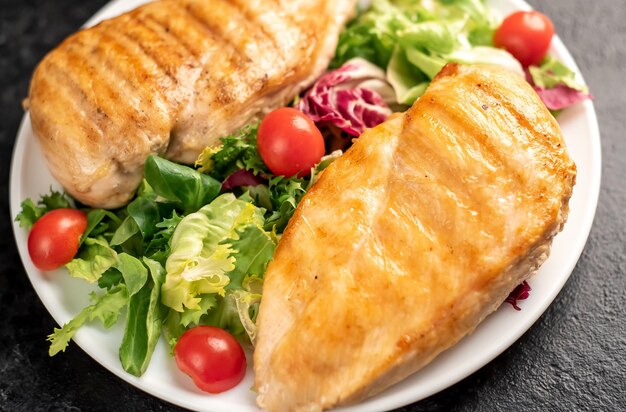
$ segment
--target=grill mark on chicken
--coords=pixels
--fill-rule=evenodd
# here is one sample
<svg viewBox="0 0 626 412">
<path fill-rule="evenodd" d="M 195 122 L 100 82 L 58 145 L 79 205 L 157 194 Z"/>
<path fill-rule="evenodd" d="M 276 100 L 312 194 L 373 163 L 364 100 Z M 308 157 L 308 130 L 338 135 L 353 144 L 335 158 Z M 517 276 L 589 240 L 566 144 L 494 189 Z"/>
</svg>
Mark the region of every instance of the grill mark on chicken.
<svg viewBox="0 0 626 412">
<path fill-rule="evenodd" d="M 97 36 L 88 47 L 88 53 L 81 53 L 81 50 L 74 50 L 68 51 L 68 58 L 75 59 L 83 59 L 91 69 L 96 80 L 91 84 L 97 84 L 102 86 L 105 94 L 96 92 L 94 95 L 100 102 L 110 100 L 113 109 L 127 111 L 132 114 L 136 111 L 130 100 L 134 97 L 134 92 L 131 87 L 128 87 L 127 80 L 124 73 L 120 73 L 115 66 L 110 64 L 111 60 L 109 54 L 115 52 L 115 43 L 108 42 L 104 36 Z M 133 123 L 140 120 L 136 118 L 132 118 Z M 84 58 L 85 55 L 89 57 Z M 100 104 L 97 106 L 104 106 Z"/>
<path fill-rule="evenodd" d="M 281 60 L 285 58 L 277 39 L 277 33 L 268 28 L 259 18 L 258 14 L 255 9 L 249 7 L 250 3 L 249 0 L 220 0 L 222 1 L 226 1 L 232 4 L 235 8 L 243 17 L 244 21 L 252 22 L 252 26 L 255 26 L 264 36 L 264 37 L 270 41 L 274 49 L 273 51 L 277 53 Z"/>
<path fill-rule="evenodd" d="M 195 63 L 199 63 L 199 52 L 191 48 L 180 36 L 176 36 L 171 30 L 167 22 L 159 20 L 152 14 L 146 14 L 143 20 L 145 27 L 152 31 L 166 43 L 171 46 L 174 50 L 182 49 L 180 55 L 182 60 L 190 61 L 189 57 L 185 59 L 186 56 L 193 56 L 193 60 Z"/>
<path fill-rule="evenodd" d="M 236 101 L 236 96 L 241 95 L 238 89 L 242 87 L 247 87 L 247 94 L 251 95 L 265 87 L 266 81 L 259 82 L 254 79 L 264 79 L 262 72 L 270 67 L 263 68 L 263 63 L 270 65 L 275 63 L 265 59 L 260 59 L 261 54 L 273 52 L 270 50 L 261 50 L 262 43 L 259 38 L 255 42 L 245 39 L 253 33 L 258 32 L 257 28 L 249 24 L 240 10 L 229 3 L 222 0 L 229 13 L 217 7 L 206 9 L 187 8 L 189 12 L 209 31 L 220 39 L 228 43 L 232 52 L 225 57 L 232 68 L 232 74 L 228 76 L 217 76 L 211 80 L 215 90 L 213 103 L 219 106 L 226 107 Z M 197 16 L 212 17 L 218 10 L 232 18 L 236 18 L 238 22 L 237 26 L 242 27 L 242 31 L 224 34 L 227 28 L 223 25 L 210 24 L 204 19 Z M 211 18 L 211 22 L 220 21 L 221 14 Z M 209 7 L 206 5 L 197 3 L 198 7 Z M 257 50 L 248 50 L 252 46 Z M 266 39 L 265 43 L 272 45 Z"/>
<path fill-rule="evenodd" d="M 475 122 L 473 118 L 469 116 L 463 117 L 463 113 L 460 113 L 454 105 L 450 105 L 436 98 L 431 98 L 428 103 L 434 110 L 431 119 L 438 124 L 438 127 L 446 131 L 447 136 L 455 141 L 451 146 L 456 147 L 463 148 L 462 156 L 471 158 L 471 161 L 476 161 L 484 165 L 491 173 L 501 168 L 510 168 L 512 167 L 505 153 L 502 153 L 501 146 L 498 149 L 493 142 L 492 138 L 477 128 L 479 122 Z M 468 145 L 475 151 L 468 151 Z M 457 87 L 464 87 L 460 85 Z"/>
<path fill-rule="evenodd" d="M 236 43 L 236 39 L 226 32 L 224 26 L 220 24 L 214 24 L 218 19 L 207 20 L 205 15 L 195 8 L 193 4 L 187 4 L 184 8 L 188 16 L 195 23 L 217 43 L 215 46 L 225 50 L 224 56 L 221 57 L 221 62 L 227 62 L 227 70 L 231 76 L 225 76 L 226 73 L 222 73 L 209 79 L 211 87 L 209 92 L 214 105 L 224 107 L 233 101 L 238 87 L 241 87 L 247 83 L 247 79 L 253 74 L 251 68 L 254 60 L 240 49 Z M 206 67 L 204 73 L 208 72 Z"/>
<path fill-rule="evenodd" d="M 142 88 L 137 87 L 137 91 L 144 93 L 144 96 L 148 96 L 159 97 L 156 101 L 150 97 L 145 101 L 151 104 L 157 102 L 159 111 L 163 111 L 167 97 L 163 91 L 173 86 L 173 82 L 170 75 L 158 61 L 144 49 L 139 41 L 123 32 L 111 31 L 106 31 L 105 37 L 110 38 L 120 49 L 124 50 L 124 53 L 120 52 L 120 56 L 128 63 L 129 70 L 124 72 L 132 81 L 136 85 L 149 81 L 156 82 L 155 87 L 150 89 L 138 90 Z M 120 66 L 118 70 L 124 70 Z"/>
<path fill-rule="evenodd" d="M 85 46 L 89 51 L 89 59 L 84 58 L 85 54 L 73 47 L 68 48 L 66 52 L 66 56 L 68 60 L 68 66 L 73 70 L 77 70 L 90 73 L 90 77 L 98 80 L 96 81 L 90 81 L 86 79 L 80 83 L 80 87 L 85 91 L 87 97 L 85 103 L 91 105 L 96 114 L 104 133 L 123 133 L 125 125 L 128 124 L 128 117 L 120 118 L 115 114 L 121 111 L 127 113 L 131 113 L 135 110 L 128 104 L 128 99 L 122 98 L 119 92 L 119 88 L 114 84 L 112 76 L 104 74 L 99 66 L 98 61 L 94 61 L 93 47 L 87 45 Z"/>
<path fill-rule="evenodd" d="M 170 73 L 175 80 L 176 85 L 180 82 L 179 75 L 179 69 L 190 63 L 190 56 L 194 55 L 176 38 L 166 33 L 162 25 L 158 24 L 147 12 L 142 13 L 136 13 L 132 15 L 137 24 L 137 28 L 141 31 L 143 29 L 143 35 L 148 37 L 144 42 L 146 46 L 155 46 L 156 51 L 155 56 L 159 56 L 159 59 L 154 58 Z"/>
<path fill-rule="evenodd" d="M 547 153 L 551 153 L 555 150 L 550 145 L 550 134 L 545 132 L 554 126 L 550 125 L 550 120 L 555 122 L 553 118 L 546 119 L 526 118 L 520 118 L 520 113 L 521 109 L 504 94 L 494 91 L 492 94 L 494 98 L 502 100 L 502 106 L 504 109 L 501 113 L 504 121 L 508 121 L 514 131 L 515 138 L 523 142 L 526 151 L 543 154 L 541 158 L 535 159 L 533 163 L 527 163 L 524 159 L 518 160 L 518 172 L 516 176 L 522 184 L 528 179 L 535 180 L 534 175 L 529 168 L 536 167 L 547 167 L 546 159 L 557 160 L 559 156 L 547 156 Z M 532 130 L 532 134 L 545 137 L 542 139 L 528 139 L 529 135 L 521 132 L 521 130 Z M 551 170 L 559 170 L 559 167 L 552 167 Z M 562 154 L 562 151 L 557 151 Z"/>
<path fill-rule="evenodd" d="M 123 36 L 136 45 L 144 56 L 155 62 L 156 65 L 171 82 L 168 88 L 173 88 L 179 83 L 176 74 L 176 66 L 168 53 L 158 49 L 157 45 L 161 44 L 160 39 L 151 32 L 135 14 L 130 14 L 127 18 L 133 22 L 128 25 L 129 29 L 123 33 Z"/>
<path fill-rule="evenodd" d="M 78 111 L 86 115 L 85 123 L 92 121 L 99 132 L 100 137 L 104 135 L 113 127 L 111 119 L 98 107 L 96 102 L 87 93 L 86 85 L 80 83 L 80 77 L 71 76 L 69 72 L 74 69 L 80 69 L 82 63 L 78 62 L 72 62 L 70 59 L 71 55 L 70 50 L 66 49 L 62 59 L 57 62 L 51 62 L 49 69 L 51 73 L 51 77 L 57 79 L 61 85 L 65 86 L 58 89 L 67 89 L 76 96 L 79 97 L 80 104 L 76 106 L 81 108 Z M 68 71 L 68 67 L 73 68 Z M 61 63 L 65 63 L 62 67 Z"/>
<path fill-rule="evenodd" d="M 108 54 L 112 52 L 120 53 L 117 58 L 127 63 L 126 65 L 115 64 L 115 56 L 110 56 L 110 70 L 117 70 L 120 76 L 126 77 L 133 90 L 132 91 L 140 105 L 137 109 L 147 121 L 145 125 L 149 132 L 144 134 L 150 141 L 154 153 L 162 152 L 163 133 L 167 133 L 163 128 L 163 124 L 169 117 L 169 112 L 167 90 L 172 86 L 172 82 L 161 66 L 151 56 L 147 55 L 138 43 L 122 33 L 115 31 L 103 31 L 103 39 L 105 43 L 111 43 L 111 48 L 103 50 Z M 139 87 L 140 85 L 147 82 L 151 82 L 156 86 L 152 88 Z M 135 131 L 142 133 L 141 126 Z"/>
<path fill-rule="evenodd" d="M 47 62 L 46 69 L 50 74 L 39 86 L 44 94 L 49 94 L 54 93 L 55 97 L 60 99 L 63 106 L 66 110 L 72 110 L 75 115 L 73 119 L 76 125 L 78 124 L 87 131 L 86 136 L 92 136 L 96 134 L 100 140 L 104 133 L 98 122 L 92 121 L 97 115 L 96 109 L 90 110 L 89 106 L 85 107 L 84 103 L 87 99 L 85 93 L 71 77 L 69 77 L 65 68 L 59 66 L 59 61 L 51 62 Z M 46 135 L 47 139 L 56 144 L 57 133 L 53 131 L 59 126 L 52 123 L 44 123 L 40 127 L 48 129 Z"/>
<path fill-rule="evenodd" d="M 107 73 L 112 73 L 119 78 L 120 84 L 124 86 L 128 97 L 134 99 L 138 105 L 136 109 L 141 115 L 142 119 L 148 120 L 147 112 L 155 110 L 162 116 L 167 110 L 165 105 L 167 98 L 159 87 L 152 89 L 138 87 L 142 82 L 159 77 L 159 73 L 163 73 L 160 66 L 147 55 L 145 59 L 139 58 L 138 52 L 141 51 L 136 42 L 132 42 L 117 32 L 103 31 L 95 49 L 100 56 L 107 69 Z M 117 64 L 120 60 L 127 63 L 123 65 Z M 149 122 L 144 124 L 149 127 Z"/>
<path fill-rule="evenodd" d="M 455 163 L 447 163 L 438 161 L 439 157 L 439 153 L 430 144 L 426 136 L 421 136 L 421 133 L 412 125 L 407 129 L 421 137 L 418 140 L 415 144 L 418 148 L 405 155 L 406 159 L 400 158 L 398 164 L 402 166 L 402 169 L 411 171 L 428 170 L 422 174 L 402 174 L 402 178 L 410 182 L 415 182 L 421 185 L 426 180 L 429 185 L 437 185 L 448 189 L 469 204 L 472 209 L 476 210 L 480 210 L 482 201 L 473 192 L 470 187 L 452 177 L 460 175 Z M 428 116 L 424 115 L 422 119 L 437 129 L 444 130 L 443 134 L 450 135 L 451 133 L 446 124 L 445 120 L 436 117 L 436 111 L 432 111 Z M 418 165 L 421 163 L 425 165 L 416 170 L 414 165 Z M 429 102 L 429 107 L 434 107 L 431 102 Z"/>
<path fill-rule="evenodd" d="M 241 51 L 234 42 L 230 35 L 223 30 L 223 26 L 218 24 L 205 18 L 206 17 L 195 8 L 193 3 L 187 3 L 184 8 L 190 18 L 197 23 L 217 42 L 220 49 L 224 46 L 227 48 L 230 55 L 237 59 L 238 66 L 243 67 L 243 62 L 247 63 L 251 63 L 252 59 Z"/>
<path fill-rule="evenodd" d="M 210 6 L 204 3 L 198 4 L 199 8 L 206 17 L 216 22 L 222 21 L 226 18 L 233 21 L 233 25 L 237 29 L 232 29 L 226 25 L 220 28 L 227 31 L 227 35 L 233 45 L 235 53 L 244 56 L 247 67 L 241 71 L 257 73 L 252 77 L 259 77 L 259 73 L 275 70 L 280 66 L 282 62 L 288 60 L 288 58 L 277 45 L 276 40 L 273 36 L 265 34 L 261 29 L 261 22 L 249 18 L 239 4 L 234 4 L 229 0 L 219 0 L 223 7 L 216 7 Z M 265 55 L 272 55 L 275 54 L 276 58 L 271 60 L 262 58 Z M 276 20 L 272 24 L 279 24 Z"/>
<path fill-rule="evenodd" d="M 120 96 L 127 105 L 129 118 L 126 123 L 126 127 L 132 128 L 143 140 L 151 143 L 151 149 L 158 152 L 158 143 L 160 142 L 158 124 L 154 119 L 165 116 L 164 112 L 157 112 L 159 116 L 148 117 L 147 113 L 155 109 L 153 102 L 157 99 L 163 100 L 158 91 L 135 87 L 139 79 L 148 77 L 148 72 L 137 62 L 128 66 L 123 66 L 114 63 L 120 59 L 128 59 L 132 61 L 133 54 L 129 52 L 119 40 L 102 32 L 91 54 L 98 59 L 94 62 L 100 69 L 102 81 L 106 81 L 116 88 L 120 89 Z M 124 105 L 119 105 L 118 110 L 123 109 Z"/>
<path fill-rule="evenodd" d="M 183 28 L 180 22 L 185 20 L 185 18 L 188 14 L 186 8 L 175 2 L 167 13 L 159 13 L 153 9 L 147 10 L 146 12 L 150 19 L 161 25 L 168 34 L 176 38 L 176 40 L 184 45 L 185 49 L 189 51 L 199 62 L 206 62 L 207 55 L 203 55 L 203 49 L 207 42 L 206 38 L 202 36 L 203 30 L 198 25 L 190 24 L 186 24 Z"/>
<path fill-rule="evenodd" d="M 489 88 L 479 82 L 483 82 L 487 80 L 477 75 L 470 80 L 457 85 L 472 102 L 472 107 L 479 108 L 484 101 L 495 101 L 491 116 L 497 115 L 503 112 L 509 118 L 497 123 L 500 131 L 492 131 L 493 135 L 500 135 L 496 146 L 493 136 L 475 132 L 475 130 L 481 130 L 479 118 L 482 114 L 479 110 L 473 115 L 464 120 L 454 102 L 440 101 L 433 102 L 431 98 L 429 105 L 437 105 L 439 115 L 435 114 L 434 118 L 439 119 L 440 127 L 448 130 L 448 136 L 468 137 L 474 141 L 459 141 L 459 147 L 464 147 L 463 156 L 475 155 L 473 161 L 484 164 L 497 177 L 500 170 L 511 170 L 510 179 L 507 184 L 513 185 L 511 190 L 519 190 L 523 187 L 525 178 L 519 167 L 527 167 L 526 163 L 520 164 L 519 160 L 514 158 L 510 152 L 513 147 L 519 147 L 519 141 L 514 145 L 509 134 L 511 130 L 525 127 L 520 125 L 510 113 L 511 108 L 501 107 L 502 105 L 490 95 L 484 93 Z M 474 154 L 468 147 L 474 147 L 480 149 Z M 484 160 L 490 160 L 495 163 L 490 167 Z M 528 140 L 523 136 L 518 137 L 526 144 Z M 479 84 L 478 90 L 474 89 L 475 84 Z M 507 125 L 508 130 L 502 129 L 503 125 Z M 501 142 L 507 141 L 508 145 Z M 437 90 L 433 88 L 433 93 Z"/>
<path fill-rule="evenodd" d="M 478 77 L 480 74 L 473 74 L 472 78 L 477 84 L 481 84 L 481 91 L 500 103 L 510 117 L 516 120 L 516 122 L 519 128 L 529 130 L 536 135 L 544 135 L 544 130 L 540 130 L 539 125 L 523 114 L 509 96 L 505 94 L 498 88 L 490 87 L 489 83 L 485 81 L 484 77 Z M 542 146 L 542 141 L 535 140 L 530 141 L 522 134 L 518 137 L 526 138 L 525 143 L 529 146 L 535 145 Z"/>
</svg>

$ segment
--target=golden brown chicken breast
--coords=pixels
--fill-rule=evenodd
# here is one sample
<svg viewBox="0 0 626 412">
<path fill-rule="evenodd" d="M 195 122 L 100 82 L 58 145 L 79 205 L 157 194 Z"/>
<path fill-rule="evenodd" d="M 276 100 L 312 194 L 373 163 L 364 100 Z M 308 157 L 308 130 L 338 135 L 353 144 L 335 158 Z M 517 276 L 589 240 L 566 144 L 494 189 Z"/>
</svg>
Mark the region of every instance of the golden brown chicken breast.
<svg viewBox="0 0 626 412">
<path fill-rule="evenodd" d="M 217 143 L 218 138 L 235 131 L 262 113 L 286 104 L 324 71 L 333 55 L 340 30 L 355 10 L 356 0 L 159 0 L 71 36 L 41 62 L 32 79 L 29 101 L 33 130 L 38 138 L 52 173 L 72 196 L 91 206 L 112 208 L 123 205 L 130 199 L 143 176 L 143 163 L 148 154 L 157 153 L 178 162 L 193 163 L 203 148 Z"/>
<path fill-rule="evenodd" d="M 258 335 L 254 361 L 258 405 L 271 411 L 313 411 L 356 402 L 377 393 L 413 373 L 469 333 L 505 300 L 514 287 L 533 274 L 547 257 L 552 240 L 566 220 L 576 169 L 567 151 L 558 125 L 531 87 L 520 77 L 496 67 L 447 65 L 416 104 L 404 114 L 364 133 L 347 152 L 330 166 L 299 205 L 268 268 L 258 320 Z"/>
</svg>

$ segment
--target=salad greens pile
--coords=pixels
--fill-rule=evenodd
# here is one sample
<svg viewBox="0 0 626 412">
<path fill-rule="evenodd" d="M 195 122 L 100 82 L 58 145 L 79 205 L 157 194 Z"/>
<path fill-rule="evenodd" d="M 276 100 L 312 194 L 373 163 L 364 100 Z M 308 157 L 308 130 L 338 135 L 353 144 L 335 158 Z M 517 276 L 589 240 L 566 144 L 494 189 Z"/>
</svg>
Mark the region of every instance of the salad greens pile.
<svg viewBox="0 0 626 412">
<path fill-rule="evenodd" d="M 575 73 L 554 57 L 547 56 L 540 65 L 524 68 L 508 51 L 494 47 L 494 33 L 499 25 L 499 20 L 486 5 L 484 0 L 373 0 L 371 7 L 360 11 L 356 19 L 341 33 L 337 49 L 330 67 L 337 68 L 354 58 L 363 58 L 386 70 L 386 79 L 395 91 L 396 102 L 402 105 L 411 105 L 422 95 L 435 75 L 449 62 L 468 64 L 490 64 L 497 65 L 526 76 L 548 108 L 555 114 L 560 110 L 592 97 L 585 86 L 576 80 Z"/>
<path fill-rule="evenodd" d="M 256 144 L 256 127 L 246 127 L 236 135 L 223 138 L 221 147 L 208 149 L 199 157 L 196 169 L 153 156 L 147 158 L 144 169 L 144 180 L 135 197 L 126 207 L 111 211 L 78 207 L 86 211 L 88 222 L 77 256 L 65 266 L 70 275 L 96 285 L 101 291 L 91 293 L 91 303 L 73 319 L 50 335 L 50 355 L 64 351 L 77 330 L 85 323 L 99 320 L 107 329 L 115 324 L 126 309 L 126 326 L 119 353 L 122 365 L 127 372 L 139 376 L 145 372 L 159 337 L 164 334 L 172 350 L 183 331 L 197 325 L 210 325 L 223 328 L 242 340 L 254 341 L 256 316 L 266 267 L 273 256 L 278 239 L 301 198 L 323 169 L 339 154 L 327 157 L 305 178 L 273 176 L 260 158 Z M 70 199 L 62 193 L 52 191 L 36 203 L 29 199 L 22 201 L 22 210 L 17 219 L 23 227 L 29 228 L 48 210 L 72 206 Z"/>
<path fill-rule="evenodd" d="M 498 64 L 523 74 L 522 66 L 514 57 L 504 50 L 493 47 L 493 34 L 498 24 L 497 19 L 481 0 L 441 0 L 428 2 L 405 0 L 373 0 L 371 8 L 361 12 L 357 18 L 341 33 L 337 50 L 331 66 L 338 67 L 354 57 L 362 57 L 386 70 L 388 81 L 395 90 L 397 102 L 409 106 L 424 93 L 431 80 L 448 62 Z"/>
</svg>

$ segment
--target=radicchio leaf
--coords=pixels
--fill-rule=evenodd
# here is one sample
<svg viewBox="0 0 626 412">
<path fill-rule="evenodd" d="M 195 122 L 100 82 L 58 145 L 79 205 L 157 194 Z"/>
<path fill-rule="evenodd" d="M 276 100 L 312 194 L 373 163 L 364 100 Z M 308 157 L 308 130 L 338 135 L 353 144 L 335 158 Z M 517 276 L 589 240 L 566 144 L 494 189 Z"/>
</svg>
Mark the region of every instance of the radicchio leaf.
<svg viewBox="0 0 626 412">
<path fill-rule="evenodd" d="M 526 79 L 536 91 L 543 102 L 549 110 L 558 111 L 588 99 L 593 99 L 586 86 L 577 82 L 575 77 L 575 73 L 561 62 L 553 57 L 547 57 L 540 66 L 531 66 L 525 70 Z"/>
<path fill-rule="evenodd" d="M 543 88 L 535 86 L 534 87 L 539 96 L 548 109 L 553 110 L 560 110 L 588 99 L 593 99 L 592 95 L 570 87 L 564 84 L 559 84 L 552 88 Z"/>
<path fill-rule="evenodd" d="M 385 121 L 387 117 L 391 112 L 383 96 L 394 96 L 392 88 L 385 80 L 385 71 L 363 59 L 355 58 L 347 62 L 338 69 L 327 73 L 319 79 L 297 104 L 295 107 L 310 117 L 315 123 L 331 123 L 352 136 L 358 136 L 367 128 L 371 128 Z"/>
<path fill-rule="evenodd" d="M 237 187 L 246 186 L 255 186 L 259 184 L 266 183 L 266 180 L 259 176 L 255 175 L 252 171 L 240 169 L 227 176 L 222 185 L 222 191 L 226 191 L 231 190 Z"/>
<path fill-rule="evenodd" d="M 521 312 L 521 308 L 516 304 L 520 300 L 524 300 L 528 298 L 531 290 L 532 290 L 529 284 L 525 281 L 516 287 L 509 295 L 504 302 L 511 304 L 514 309 Z"/>
</svg>

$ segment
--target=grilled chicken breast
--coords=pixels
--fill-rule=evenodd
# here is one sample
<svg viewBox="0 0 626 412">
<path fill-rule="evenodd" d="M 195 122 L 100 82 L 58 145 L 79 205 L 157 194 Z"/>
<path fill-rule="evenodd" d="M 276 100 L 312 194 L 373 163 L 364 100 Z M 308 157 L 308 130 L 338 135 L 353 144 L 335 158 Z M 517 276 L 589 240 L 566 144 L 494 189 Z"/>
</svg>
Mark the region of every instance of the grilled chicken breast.
<svg viewBox="0 0 626 412">
<path fill-rule="evenodd" d="M 364 133 L 343 156 L 329 167 L 299 205 L 284 234 L 266 274 L 263 297 L 258 318 L 258 337 L 254 356 L 255 382 L 258 405 L 271 411 L 313 411 L 356 402 L 377 393 L 413 373 L 470 332 L 505 300 L 515 286 L 532 275 L 547 257 L 552 239 L 564 225 L 577 170 L 569 157 L 558 125 L 529 85 L 520 77 L 494 67 L 447 65 L 416 104 L 404 114 Z"/>
<path fill-rule="evenodd" d="M 262 113 L 286 104 L 324 71 L 333 55 L 340 30 L 355 10 L 357 0 L 161 0 L 142 6 L 128 13 L 71 36 L 45 58 L 35 71 L 31 84 L 29 104 L 33 129 L 40 142 L 51 172 L 73 197 L 91 206 L 113 208 L 127 203 L 142 179 L 144 159 L 150 154 L 157 153 L 178 162 L 192 163 L 204 147 L 216 144 L 219 138 L 235 131 Z"/>
</svg>

